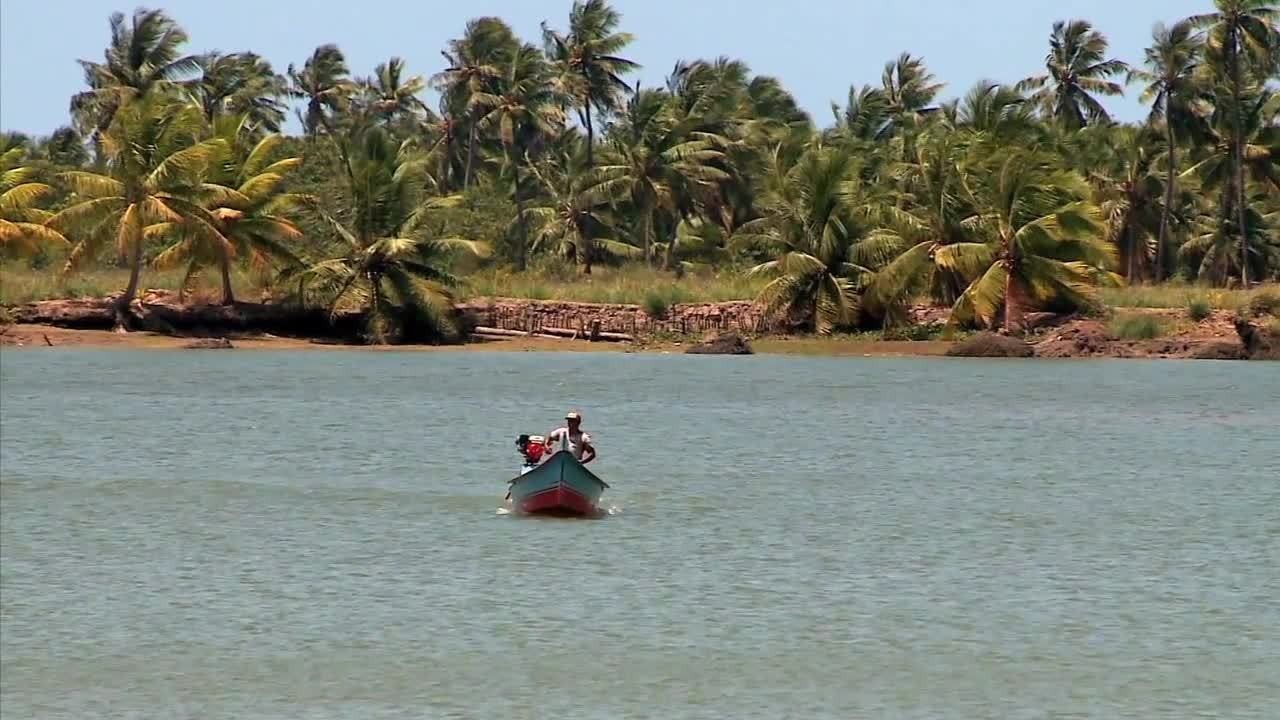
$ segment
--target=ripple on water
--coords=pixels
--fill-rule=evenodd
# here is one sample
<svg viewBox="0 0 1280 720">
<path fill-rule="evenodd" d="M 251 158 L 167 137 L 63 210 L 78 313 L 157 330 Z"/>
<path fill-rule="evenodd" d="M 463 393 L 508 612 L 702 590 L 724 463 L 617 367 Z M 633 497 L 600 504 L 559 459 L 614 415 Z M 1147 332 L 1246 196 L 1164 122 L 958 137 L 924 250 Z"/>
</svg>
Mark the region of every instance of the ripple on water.
<svg viewBox="0 0 1280 720">
<path fill-rule="evenodd" d="M 1280 690 L 1280 465 L 1280 387 L 1273 366 L 1211 363 L 1008 363 L 901 359 L 661 358 L 623 355 L 252 353 L 218 356 L 128 352 L 6 353 L 0 395 L 0 703 L 5 717 L 399 718 L 486 717 L 842 718 L 1269 717 Z M 607 522 L 541 521 L 506 515 L 501 498 L 515 461 L 511 437 L 552 427 L 566 407 L 582 407 L 601 451 L 597 467 L 610 484 Z"/>
</svg>

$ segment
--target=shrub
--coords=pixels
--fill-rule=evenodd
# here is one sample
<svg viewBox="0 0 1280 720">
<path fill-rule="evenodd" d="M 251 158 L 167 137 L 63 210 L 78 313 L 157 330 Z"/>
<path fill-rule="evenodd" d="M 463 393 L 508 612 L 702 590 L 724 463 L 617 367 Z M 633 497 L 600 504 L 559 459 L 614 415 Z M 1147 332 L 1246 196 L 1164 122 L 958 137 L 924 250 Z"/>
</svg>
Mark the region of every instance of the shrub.
<svg viewBox="0 0 1280 720">
<path fill-rule="evenodd" d="M 1267 290 L 1258 292 L 1252 297 L 1248 304 L 1248 310 L 1251 316 L 1257 317 L 1264 315 L 1280 316 L 1280 292 Z"/>
<path fill-rule="evenodd" d="M 655 319 L 660 319 L 666 316 L 669 310 L 670 306 L 668 299 L 664 295 L 654 291 L 645 295 L 642 306 L 646 314 Z"/>
<path fill-rule="evenodd" d="M 1212 306 L 1208 299 L 1201 297 L 1196 297 L 1189 300 L 1187 310 L 1188 317 L 1193 321 L 1198 323 L 1210 317 L 1212 313 Z"/>
<path fill-rule="evenodd" d="M 1164 331 L 1164 323 L 1159 317 L 1147 314 L 1136 313 L 1119 315 L 1109 323 L 1109 330 L 1112 335 L 1122 340 L 1150 340 L 1161 336 Z"/>
</svg>

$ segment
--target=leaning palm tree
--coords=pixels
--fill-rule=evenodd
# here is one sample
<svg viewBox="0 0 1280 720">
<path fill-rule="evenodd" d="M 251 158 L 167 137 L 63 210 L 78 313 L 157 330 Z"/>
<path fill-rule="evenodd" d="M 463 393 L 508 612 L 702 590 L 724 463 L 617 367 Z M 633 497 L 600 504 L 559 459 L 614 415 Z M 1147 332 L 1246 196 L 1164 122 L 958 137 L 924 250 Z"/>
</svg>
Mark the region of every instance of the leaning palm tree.
<svg viewBox="0 0 1280 720">
<path fill-rule="evenodd" d="M 521 247 L 517 256 L 517 269 L 524 270 L 529 247 L 527 222 L 523 212 L 524 204 L 520 180 L 520 167 L 527 148 L 535 139 L 556 134 L 563 124 L 563 118 L 544 57 L 536 47 L 526 44 L 514 52 L 492 92 L 477 92 L 472 95 L 473 116 L 481 130 L 496 130 L 506 154 L 506 161 L 511 174 L 513 199 L 517 206 L 517 221 L 521 236 Z"/>
<path fill-rule="evenodd" d="M 1196 78 L 1202 57 L 1202 45 L 1190 22 L 1182 22 L 1170 27 L 1158 24 L 1153 31 L 1153 44 L 1145 52 L 1147 70 L 1134 69 L 1129 72 L 1129 81 L 1145 84 L 1141 97 L 1142 102 L 1151 103 L 1150 123 L 1163 120 L 1165 133 L 1166 155 L 1165 194 L 1162 208 L 1155 264 L 1157 281 L 1163 280 L 1164 254 L 1169 242 L 1170 224 L 1176 190 L 1178 137 L 1186 135 L 1197 118 L 1205 113 L 1201 87 Z"/>
<path fill-rule="evenodd" d="M 181 286 L 184 290 L 207 266 L 217 266 L 221 275 L 223 304 L 232 305 L 235 301 L 230 274 L 232 260 L 246 257 L 255 269 L 264 274 L 271 269 L 283 270 L 298 267 L 302 262 L 291 247 L 303 234 L 292 218 L 307 199 L 301 195 L 283 192 L 283 185 L 289 173 L 302 163 L 298 157 L 276 158 L 284 137 L 276 133 L 246 146 L 243 140 L 246 136 L 243 126 L 253 124 L 251 117 L 247 114 L 236 118 L 226 118 L 217 124 L 214 135 L 224 140 L 222 156 L 213 158 L 194 194 L 216 222 L 216 227 L 227 242 L 210 242 L 213 237 L 188 222 L 163 222 L 146 228 L 146 237 L 169 240 L 171 244 L 154 258 L 153 265 L 160 269 L 186 265 L 186 273 Z"/>
<path fill-rule="evenodd" d="M 26 147 L 19 145 L 0 151 L 0 250 L 23 255 L 34 254 L 45 246 L 65 245 L 67 241 L 62 235 L 44 224 L 52 214 L 36 206 L 53 194 L 53 187 L 38 180 L 38 172 L 32 167 L 19 165 L 26 155 Z"/>
<path fill-rule="evenodd" d="M 761 206 L 762 217 L 744 224 L 735 235 L 732 243 L 739 248 L 755 247 L 774 257 L 750 270 L 751 275 L 774 278 L 763 288 L 758 299 L 770 316 L 784 315 L 788 320 L 823 335 L 853 322 L 859 303 L 857 289 L 870 276 L 871 270 L 858 262 L 859 227 L 857 203 L 851 191 L 856 170 L 854 157 L 848 148 L 813 145 L 789 168 L 780 156 L 776 156 Z"/>
<path fill-rule="evenodd" d="M 1192 17 L 1188 21 L 1192 26 L 1207 30 L 1207 56 L 1210 66 L 1225 89 L 1231 107 L 1229 131 L 1234 175 L 1232 182 L 1233 204 L 1237 213 L 1236 225 L 1243 239 L 1247 221 L 1247 193 L 1245 176 L 1246 94 L 1265 79 L 1274 77 L 1280 56 L 1280 31 L 1276 28 L 1280 19 L 1280 6 L 1273 0 L 1214 0 L 1216 12 Z M 1240 267 L 1242 285 L 1248 288 L 1248 258 L 1242 255 Z M 1241 240 L 1241 252 L 1245 253 L 1249 243 Z"/>
<path fill-rule="evenodd" d="M 408 141 L 397 145 L 380 126 L 357 130 L 348 158 L 350 183 L 346 206 L 340 209 L 348 219 L 340 222 L 327 208 L 315 207 L 322 220 L 330 226 L 339 241 L 337 256 L 307 266 L 299 275 L 303 303 L 322 302 L 332 315 L 345 308 L 361 307 L 366 318 L 365 338 L 379 344 L 420 334 L 449 335 L 454 331 L 449 317 L 452 297 L 450 288 L 459 282 L 445 268 L 451 253 L 459 251 L 482 256 L 488 249 L 481 243 L 453 238 L 431 237 L 427 231 L 434 210 L 456 203 L 457 198 L 424 198 L 422 175 L 427 164 Z"/>
<path fill-rule="evenodd" d="M 110 17 L 112 40 L 104 52 L 104 62 L 78 61 L 83 68 L 88 89 L 72 96 L 70 110 L 79 130 L 88 135 L 99 150 L 99 161 L 103 160 L 99 137 L 110 125 L 116 112 L 132 99 L 146 96 L 154 90 L 164 90 L 187 76 L 199 72 L 198 58 L 181 55 L 181 47 L 189 40 L 185 31 L 162 10 L 138 8 L 127 25 L 124 13 L 115 12 Z"/>
<path fill-rule="evenodd" d="M 594 137 L 593 108 L 601 115 L 615 112 L 631 88 L 621 76 L 639 69 L 639 64 L 618 55 L 634 38 L 630 33 L 615 31 L 622 16 L 604 0 L 575 0 L 571 11 L 568 35 L 562 35 L 543 24 L 546 54 L 560 69 L 564 95 L 572 99 L 587 132 L 587 166 L 594 166 Z"/>
<path fill-rule="evenodd" d="M 960 242 L 938 249 L 936 262 L 974 279 L 954 304 L 949 323 L 952 327 L 974 322 L 990 327 L 996 324 L 998 310 L 1004 309 L 1003 327 L 1010 333 L 1021 332 L 1024 312 L 1029 304 L 1065 303 L 1078 307 L 1094 303 L 1097 283 L 1120 281 L 1111 270 L 1116 263 L 1115 248 L 1105 241 L 1105 228 L 1100 208 L 1089 201 L 1090 187 L 1079 174 L 1061 169 L 1056 158 L 1037 148 L 979 149 L 991 158 L 976 182 L 965 191 L 976 215 L 969 223 L 980 241 Z"/>
<path fill-rule="evenodd" d="M 131 102 L 119 110 L 102 138 L 107 160 L 107 174 L 75 171 L 59 175 L 79 200 L 50 218 L 46 223 L 76 241 L 67 259 L 65 272 L 73 272 L 106 241 L 113 238 L 120 254 L 131 258 L 128 286 L 115 300 L 116 326 L 123 328 L 129 324 L 129 307 L 137 292 L 142 262 L 145 228 L 162 222 L 183 223 L 212 243 L 229 246 L 216 218 L 196 201 L 196 191 L 210 162 L 226 150 L 222 139 L 200 140 L 204 125 L 200 107 L 157 94 Z"/>
<path fill-rule="evenodd" d="M 1110 116 L 1094 95 L 1114 96 L 1123 94 L 1123 86 L 1107 79 L 1127 72 L 1127 65 L 1119 60 L 1106 58 L 1108 43 L 1104 35 L 1094 29 L 1087 20 L 1055 21 L 1050 39 L 1050 50 L 1045 59 L 1047 74 L 1030 77 L 1018 84 L 1018 91 L 1037 90 L 1031 101 L 1041 106 L 1046 114 L 1056 119 L 1069 129 L 1078 129 L 1092 123 L 1110 121 Z"/>
</svg>

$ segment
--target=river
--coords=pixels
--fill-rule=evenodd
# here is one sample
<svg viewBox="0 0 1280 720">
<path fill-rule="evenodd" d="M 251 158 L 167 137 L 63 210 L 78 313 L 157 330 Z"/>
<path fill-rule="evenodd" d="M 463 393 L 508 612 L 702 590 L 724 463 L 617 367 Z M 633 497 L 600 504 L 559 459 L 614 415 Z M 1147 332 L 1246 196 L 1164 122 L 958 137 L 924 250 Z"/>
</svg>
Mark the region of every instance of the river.
<svg viewBox="0 0 1280 720">
<path fill-rule="evenodd" d="M 665 718 L 1271 718 L 1280 700 L 1280 365 L 1261 363 L 658 356 L 614 353 L 21 351 L 0 355 L 0 716 L 7 718 Z M 593 468 L 609 482 L 610 516 L 595 520 L 526 520 L 498 511 L 506 480 L 517 471 L 516 434 L 549 431 L 568 408 L 581 409 L 601 455 Z"/>
</svg>

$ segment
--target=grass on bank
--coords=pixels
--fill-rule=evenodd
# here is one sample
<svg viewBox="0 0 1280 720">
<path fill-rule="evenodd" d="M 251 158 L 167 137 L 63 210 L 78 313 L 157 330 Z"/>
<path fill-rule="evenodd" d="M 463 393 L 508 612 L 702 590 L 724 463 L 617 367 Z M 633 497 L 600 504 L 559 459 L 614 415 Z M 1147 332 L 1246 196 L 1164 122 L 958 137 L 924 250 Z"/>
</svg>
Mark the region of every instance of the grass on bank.
<svg viewBox="0 0 1280 720">
<path fill-rule="evenodd" d="M 484 269 L 465 276 L 456 293 L 459 299 L 490 297 L 639 305 L 654 314 L 679 303 L 749 300 L 757 296 L 767 280 L 746 277 L 742 272 L 727 270 L 716 273 L 690 273 L 679 279 L 671 273 L 636 265 L 596 268 L 591 276 L 580 275 L 571 267 L 560 265 L 542 265 L 520 274 L 503 269 Z M 1280 313 L 1280 285 L 1269 284 L 1246 291 L 1218 289 L 1182 283 L 1101 289 L 1101 298 L 1107 306 L 1121 308 L 1180 308 L 1192 315 L 1204 315 L 1204 308 L 1234 310 L 1248 306 L 1275 307 L 1270 314 Z M 73 297 L 99 297 L 120 291 L 128 284 L 128 269 L 106 266 L 89 267 L 64 279 L 55 267 L 35 268 L 11 261 L 0 264 L 0 305 L 12 306 L 39 300 Z M 240 299 L 259 300 L 266 289 L 252 274 L 237 270 L 233 272 L 233 287 Z M 182 271 L 163 272 L 145 269 L 139 287 L 176 290 L 181 282 Z M 220 297 L 220 280 L 215 272 L 207 272 L 192 289 L 195 297 L 213 299 Z"/>
</svg>

